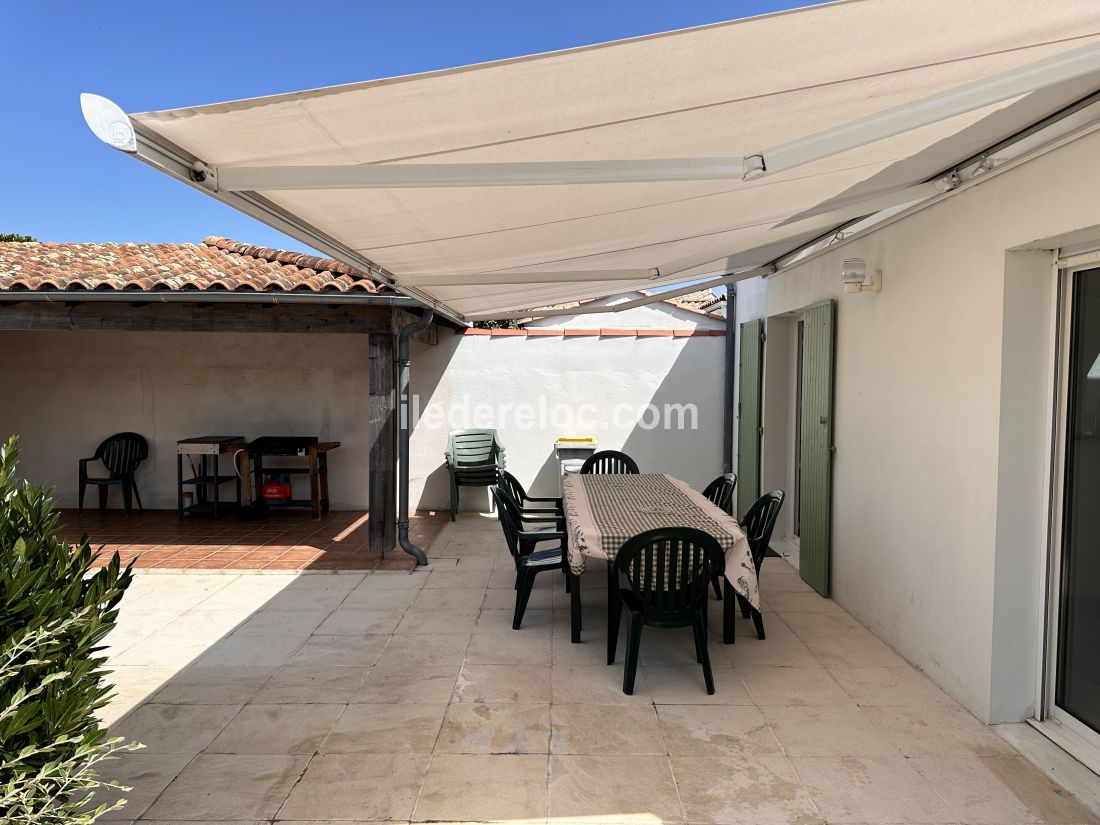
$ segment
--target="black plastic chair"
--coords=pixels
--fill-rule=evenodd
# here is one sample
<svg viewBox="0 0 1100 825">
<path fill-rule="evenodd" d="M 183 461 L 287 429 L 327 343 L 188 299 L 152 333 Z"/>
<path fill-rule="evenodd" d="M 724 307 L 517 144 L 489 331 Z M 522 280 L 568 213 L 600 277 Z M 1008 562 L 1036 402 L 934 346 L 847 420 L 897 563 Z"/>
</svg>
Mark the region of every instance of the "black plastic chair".
<svg viewBox="0 0 1100 825">
<path fill-rule="evenodd" d="M 528 531 L 523 529 L 523 523 L 516 519 L 512 504 L 506 492 L 497 486 L 490 488 L 497 505 L 497 512 L 509 550 L 514 560 L 517 575 L 516 586 L 516 601 L 512 626 L 514 630 L 520 629 L 536 575 L 547 570 L 563 570 L 565 563 L 564 545 L 565 533 L 559 530 Z M 555 547 L 540 550 L 534 549 L 536 542 L 551 540 L 558 542 Z"/>
<path fill-rule="evenodd" d="M 639 474 L 640 470 L 634 460 L 624 453 L 617 451 L 607 450 L 597 452 L 586 459 L 580 469 L 580 474 Z"/>
<path fill-rule="evenodd" d="M 769 549 L 770 540 L 785 496 L 782 490 L 775 490 L 763 495 L 752 504 L 739 523 L 746 534 L 752 559 L 758 579 L 763 561 Z M 723 629 L 724 642 L 734 643 L 734 602 L 739 603 L 743 617 L 751 617 L 759 640 L 765 640 L 765 632 L 761 612 L 753 607 L 746 599 L 735 591 L 729 581 L 725 580 L 724 627 Z"/>
<path fill-rule="evenodd" d="M 524 510 L 503 483 L 499 483 L 491 489 L 494 502 L 498 504 L 503 501 L 512 521 L 520 531 L 528 535 L 519 541 L 519 549 L 521 554 L 525 555 L 533 551 L 538 542 L 548 540 L 547 536 L 555 536 L 564 529 L 564 515 L 558 511 L 538 513 Z M 533 528 L 529 525 L 540 525 Z M 500 515 L 498 506 L 498 520 Z"/>
<path fill-rule="evenodd" d="M 704 488 L 702 495 L 729 515 L 733 515 L 733 497 L 736 486 L 737 476 L 733 473 L 727 473 L 715 479 Z"/>
<path fill-rule="evenodd" d="M 609 604 L 609 634 L 617 641 L 623 608 L 629 613 L 628 639 L 623 688 L 625 694 L 631 695 L 634 688 L 643 626 L 674 628 L 692 627 L 697 659 L 702 665 L 707 693 L 714 694 L 715 690 L 707 643 L 706 606 L 709 583 L 713 574 L 724 571 L 725 555 L 717 539 L 706 533 L 692 528 L 675 527 L 650 530 L 625 542 L 614 560 L 614 576 L 626 576 L 629 587 L 619 588 L 618 599 Z"/>
<path fill-rule="evenodd" d="M 106 511 L 108 490 L 111 485 L 121 485 L 125 513 L 128 517 L 132 511 L 132 497 L 136 497 L 139 509 L 143 509 L 135 478 L 136 471 L 141 462 L 148 458 L 149 450 L 147 440 L 140 435 L 132 432 L 123 432 L 112 436 L 102 442 L 91 457 L 79 459 L 79 499 L 78 512 L 82 515 L 86 488 L 90 483 L 99 487 L 99 508 L 101 512 Z M 110 474 L 106 477 L 88 476 L 88 463 L 99 460 Z"/>
<path fill-rule="evenodd" d="M 497 483 L 499 471 L 505 467 L 505 448 L 498 442 L 496 429 L 469 429 L 454 431 L 449 434 L 445 458 L 450 478 L 450 520 L 455 521 L 459 505 L 459 486 L 489 487 Z"/>
<path fill-rule="evenodd" d="M 509 472 L 502 469 L 499 473 L 499 485 L 508 491 L 524 513 L 546 515 L 563 513 L 563 498 L 547 497 L 534 497 L 529 495 L 521 483 Z"/>
<path fill-rule="evenodd" d="M 736 486 L 737 476 L 733 473 L 728 473 L 716 478 L 704 488 L 702 495 L 729 515 L 733 515 L 734 498 L 733 498 Z M 722 600 L 722 589 L 720 577 L 716 576 L 711 580 L 716 599 Z"/>
</svg>

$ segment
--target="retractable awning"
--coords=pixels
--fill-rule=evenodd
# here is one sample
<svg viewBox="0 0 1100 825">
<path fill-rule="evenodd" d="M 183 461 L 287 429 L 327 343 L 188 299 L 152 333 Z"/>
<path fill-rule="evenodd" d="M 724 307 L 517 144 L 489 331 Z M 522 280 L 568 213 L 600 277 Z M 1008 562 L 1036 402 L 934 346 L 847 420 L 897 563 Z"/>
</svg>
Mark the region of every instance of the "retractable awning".
<svg viewBox="0 0 1100 825">
<path fill-rule="evenodd" d="M 1093 0 L 851 0 L 822 6 L 605 44 L 430 73 L 239 101 L 126 116 L 103 97 L 84 96 L 88 124 L 107 142 L 460 319 L 482 318 L 764 266 L 849 220 L 928 195 L 942 174 L 976 157 L 984 169 L 981 152 L 1100 91 L 1100 5 Z"/>
</svg>

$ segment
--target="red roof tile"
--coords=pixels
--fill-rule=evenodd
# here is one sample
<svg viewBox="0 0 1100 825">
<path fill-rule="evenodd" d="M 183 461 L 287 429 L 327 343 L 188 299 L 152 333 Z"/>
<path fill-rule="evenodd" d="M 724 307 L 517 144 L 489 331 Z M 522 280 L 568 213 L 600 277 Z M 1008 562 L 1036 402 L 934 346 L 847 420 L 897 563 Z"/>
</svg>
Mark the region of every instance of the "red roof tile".
<svg viewBox="0 0 1100 825">
<path fill-rule="evenodd" d="M 83 290 L 289 292 L 295 291 L 384 293 L 393 291 L 359 271 L 336 260 L 282 250 L 262 248 L 219 237 L 208 237 L 200 244 L 66 243 L 0 242 L 0 290 L 64 291 Z"/>
</svg>

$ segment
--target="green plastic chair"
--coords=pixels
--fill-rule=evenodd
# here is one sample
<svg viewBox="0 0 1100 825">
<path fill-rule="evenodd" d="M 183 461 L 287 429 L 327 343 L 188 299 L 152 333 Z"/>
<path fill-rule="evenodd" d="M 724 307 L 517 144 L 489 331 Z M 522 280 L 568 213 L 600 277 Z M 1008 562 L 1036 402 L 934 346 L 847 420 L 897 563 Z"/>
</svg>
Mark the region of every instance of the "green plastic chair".
<svg viewBox="0 0 1100 825">
<path fill-rule="evenodd" d="M 505 448 L 499 443 L 495 429 L 468 429 L 455 431 L 449 434 L 445 458 L 450 478 L 450 520 L 455 521 L 459 506 L 459 486 L 481 487 L 489 487 L 497 484 L 499 471 L 505 467 Z"/>
</svg>

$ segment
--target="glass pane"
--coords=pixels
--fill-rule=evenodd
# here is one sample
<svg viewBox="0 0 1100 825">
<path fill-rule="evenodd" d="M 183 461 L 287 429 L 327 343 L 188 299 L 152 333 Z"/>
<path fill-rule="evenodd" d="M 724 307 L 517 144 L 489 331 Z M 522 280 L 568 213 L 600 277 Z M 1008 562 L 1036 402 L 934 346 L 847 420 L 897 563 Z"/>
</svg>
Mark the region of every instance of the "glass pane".
<svg viewBox="0 0 1100 825">
<path fill-rule="evenodd" d="M 1064 530 L 1056 693 L 1056 704 L 1093 729 L 1100 731 L 1100 563 L 1100 268 L 1075 273 L 1073 325 L 1070 350 L 1069 417 L 1067 429 Z"/>
</svg>

